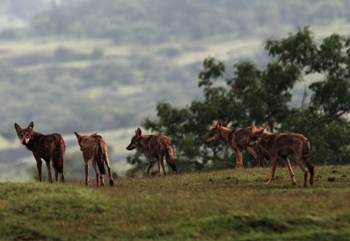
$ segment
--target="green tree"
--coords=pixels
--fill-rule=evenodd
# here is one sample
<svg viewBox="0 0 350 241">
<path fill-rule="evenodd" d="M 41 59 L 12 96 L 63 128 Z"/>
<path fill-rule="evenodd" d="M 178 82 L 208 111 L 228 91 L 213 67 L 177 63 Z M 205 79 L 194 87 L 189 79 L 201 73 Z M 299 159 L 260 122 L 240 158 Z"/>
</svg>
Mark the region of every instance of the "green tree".
<svg viewBox="0 0 350 241">
<path fill-rule="evenodd" d="M 314 92 L 311 98 L 310 108 L 314 111 L 323 112 L 326 116 L 328 124 L 350 112 L 350 71 L 349 67 L 350 61 L 350 38 L 346 38 L 337 34 L 333 34 L 324 40 L 319 49 L 312 66 L 314 72 L 320 73 L 323 77 L 323 79 L 310 85 L 310 89 Z"/>
<path fill-rule="evenodd" d="M 269 56 L 276 58 L 278 62 L 285 66 L 296 66 L 301 70 L 305 70 L 306 74 L 310 72 L 310 66 L 313 60 L 317 54 L 317 44 L 313 41 L 314 36 L 312 32 L 307 26 L 303 28 L 299 28 L 297 33 L 289 33 L 287 38 L 284 38 L 280 41 L 269 39 L 266 43 L 265 49 L 269 51 Z"/>
<path fill-rule="evenodd" d="M 311 145 L 311 153 L 315 163 L 323 164 L 338 163 L 346 163 L 350 157 L 348 144 L 350 140 L 349 135 L 349 122 L 344 116 L 350 112 L 350 94 L 349 69 L 350 57 L 349 40 L 344 37 L 337 34 L 333 34 L 329 37 L 324 39 L 320 45 L 313 40 L 313 33 L 306 27 L 293 34 L 289 34 L 289 37 L 280 41 L 275 41 L 269 40 L 266 46 L 272 56 L 277 58 L 278 61 L 284 65 L 297 66 L 301 72 L 301 76 L 305 76 L 309 74 L 317 73 L 321 76 L 322 80 L 310 84 L 309 88 L 312 92 L 310 103 L 299 109 L 295 109 L 291 110 L 288 116 L 281 124 L 280 132 L 295 132 L 302 133 L 309 138 Z"/>
<path fill-rule="evenodd" d="M 282 122 L 288 115 L 289 111 L 288 104 L 291 100 L 292 96 L 291 91 L 294 85 L 294 83 L 300 79 L 300 71 L 296 66 L 290 65 L 283 66 L 276 62 L 272 62 L 268 64 L 265 70 L 258 70 L 253 62 L 243 62 L 238 64 L 234 65 L 235 73 L 235 77 L 229 81 L 234 87 L 236 97 L 244 107 L 244 110 L 248 113 L 249 119 L 259 125 L 267 122 L 272 132 L 275 126 Z"/>
<path fill-rule="evenodd" d="M 199 74 L 199 87 L 203 88 L 204 100 L 195 100 L 187 107 L 182 109 L 174 108 L 168 103 L 164 101 L 157 105 L 157 120 L 153 121 L 147 118 L 142 125 L 145 129 L 166 134 L 171 138 L 176 148 L 176 160 L 188 170 L 201 170 L 233 167 L 234 155 L 228 146 L 218 141 L 206 146 L 203 142 L 208 132 L 211 121 L 221 119 L 224 126 L 239 127 L 244 127 L 255 123 L 259 125 L 267 122 L 272 131 L 301 133 L 308 137 L 311 143 L 311 153 L 315 164 L 326 164 L 345 163 L 350 157 L 350 148 L 348 144 L 350 140 L 349 121 L 343 116 L 350 112 L 349 71 L 350 55 L 349 44 L 350 40 L 334 34 L 327 38 L 319 46 L 313 39 L 313 33 L 306 27 L 280 41 L 267 40 L 266 48 L 273 59 L 263 70 L 259 70 L 253 62 L 248 61 L 240 62 L 234 65 L 234 77 L 226 80 L 226 86 L 221 84 L 215 85 L 217 81 L 223 79 L 226 68 L 224 63 L 212 57 L 206 58 L 203 63 L 203 69 Z M 324 79 L 309 86 L 313 92 L 309 103 L 299 108 L 290 108 L 288 105 L 292 98 L 292 91 L 296 81 L 302 81 L 305 76 L 318 72 Z M 133 163 L 133 157 L 129 157 L 129 162 Z M 250 157 L 244 156 L 245 161 Z"/>
</svg>

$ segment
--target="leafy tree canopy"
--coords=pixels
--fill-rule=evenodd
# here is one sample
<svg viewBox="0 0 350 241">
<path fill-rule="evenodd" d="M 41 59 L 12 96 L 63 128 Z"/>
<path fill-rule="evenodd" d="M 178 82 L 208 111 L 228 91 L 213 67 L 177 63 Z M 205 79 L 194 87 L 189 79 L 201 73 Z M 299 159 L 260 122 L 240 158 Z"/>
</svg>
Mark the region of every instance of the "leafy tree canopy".
<svg viewBox="0 0 350 241">
<path fill-rule="evenodd" d="M 215 84 L 222 81 L 226 67 L 224 63 L 212 57 L 206 58 L 203 62 L 203 69 L 199 74 L 199 87 L 203 89 L 204 100 L 195 100 L 183 109 L 175 108 L 165 101 L 159 103 L 157 107 L 157 120 L 146 119 L 143 124 L 144 129 L 153 132 L 162 132 L 170 137 L 176 147 L 176 160 L 180 166 L 180 171 L 199 170 L 233 167 L 233 158 L 232 152 L 228 146 L 219 142 L 204 145 L 204 140 L 209 131 L 212 120 L 222 120 L 223 126 L 234 127 L 244 127 L 252 124 L 261 125 L 268 123 L 271 131 L 301 133 L 308 137 L 311 143 L 313 162 L 317 164 L 334 164 L 345 163 L 350 157 L 350 149 L 348 145 L 350 138 L 349 122 L 346 116 L 350 110 L 349 66 L 350 58 L 350 39 L 334 34 L 327 38 L 320 44 L 314 41 L 313 34 L 307 26 L 295 33 L 290 33 L 287 38 L 280 40 L 268 40 L 266 46 L 272 59 L 264 69 L 258 69 L 253 61 L 243 61 L 233 65 L 234 78 L 225 80 L 226 84 Z M 310 102 L 299 108 L 292 108 L 287 105 L 291 102 L 293 85 L 298 81 L 302 81 L 305 76 L 315 73 L 320 73 L 323 79 L 311 84 L 309 88 L 312 92 Z M 128 162 L 133 163 L 134 158 L 140 158 L 139 154 L 129 157 Z M 244 159 L 246 166 L 249 159 L 247 155 Z"/>
</svg>

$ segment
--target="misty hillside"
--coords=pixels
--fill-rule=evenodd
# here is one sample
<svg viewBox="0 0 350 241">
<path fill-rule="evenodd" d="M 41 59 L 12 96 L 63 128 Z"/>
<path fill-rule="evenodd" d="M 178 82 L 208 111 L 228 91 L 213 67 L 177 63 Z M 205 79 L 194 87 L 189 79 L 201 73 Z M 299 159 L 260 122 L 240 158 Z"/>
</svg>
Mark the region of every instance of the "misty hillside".
<svg viewBox="0 0 350 241">
<path fill-rule="evenodd" d="M 132 130 L 140 125 L 145 118 L 156 118 L 155 105 L 164 99 L 174 106 L 183 107 L 193 100 L 202 98 L 202 91 L 198 86 L 198 74 L 202 68 L 202 61 L 210 55 L 227 63 L 227 77 L 232 76 L 232 65 L 238 61 L 248 59 L 256 62 L 261 69 L 271 59 L 264 49 L 266 40 L 271 37 L 277 39 L 282 38 L 308 24 L 318 40 L 333 33 L 348 34 L 350 29 L 350 2 L 345 0 L 329 1 L 314 0 L 310 1 L 279 0 L 250 2 L 235 0 L 209 1 L 158 0 L 150 2 L 139 0 L 134 1 L 66 0 L 40 0 L 30 1 L 1 1 L 0 36 L 0 88 L 1 112 L 0 119 L 1 151 L 21 149 L 27 157 L 31 155 L 24 147 L 18 145 L 13 126 L 15 121 L 23 127 L 34 121 L 36 130 L 43 133 L 57 132 L 67 136 L 72 135 L 74 131 L 85 133 L 100 132 L 106 133 L 110 130 L 118 129 L 122 133 L 117 136 L 124 139 L 111 139 L 110 144 L 114 151 L 114 160 L 125 162 L 125 146 L 118 147 L 116 143 L 123 145 L 129 141 L 132 134 Z M 300 105 L 300 99 L 305 87 L 303 83 L 294 89 L 293 105 Z M 0 155 L 0 160 L 15 163 L 18 157 L 12 154 Z M 73 138 L 69 145 L 79 151 Z M 33 157 L 29 160 L 35 165 Z"/>
<path fill-rule="evenodd" d="M 155 104 L 165 99 L 177 106 L 183 106 L 193 99 L 201 97 L 201 90 L 197 88 L 197 76 L 202 66 L 202 61 L 209 55 L 228 62 L 228 67 L 243 59 L 251 59 L 261 64 L 270 60 L 264 51 L 264 43 L 270 37 L 279 38 L 306 25 L 311 25 L 311 30 L 320 26 L 344 25 L 350 18 L 350 3 L 346 1 L 311 1 L 307 3 L 300 1 L 271 1 L 267 4 L 257 3 L 249 4 L 244 1 L 203 1 L 199 2 L 177 1 L 158 1 L 148 4 L 143 1 L 38 1 L 32 7 L 25 1 L 2 2 L 8 16 L 12 14 L 22 21 L 27 21 L 27 27 L 17 28 L 7 28 L 0 32 L 1 39 L 0 58 L 2 101 L 7 104 L 2 106 L 0 133 L 7 138 L 13 138 L 12 126 L 14 121 L 25 124 L 34 119 L 43 132 L 55 131 L 65 134 L 77 130 L 81 131 L 100 130 L 137 126 L 146 117 L 153 116 Z M 30 16 L 29 9 L 36 14 Z M 231 75 L 229 67 L 226 74 Z"/>
</svg>

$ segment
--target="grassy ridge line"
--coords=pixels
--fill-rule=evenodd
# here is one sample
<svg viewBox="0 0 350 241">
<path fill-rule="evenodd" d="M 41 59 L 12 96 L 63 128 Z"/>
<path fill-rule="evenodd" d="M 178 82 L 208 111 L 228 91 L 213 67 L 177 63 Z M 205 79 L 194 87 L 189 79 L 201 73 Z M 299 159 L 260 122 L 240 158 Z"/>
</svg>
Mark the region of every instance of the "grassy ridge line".
<svg viewBox="0 0 350 241">
<path fill-rule="evenodd" d="M 20 183 L 0 182 L 0 239 L 33 240 L 141 240 L 194 240 L 198 239 L 211 240 L 228 240 L 233 238 L 237 240 L 288 240 L 309 238 L 323 240 L 346 240 L 350 233 L 350 190 L 349 185 L 350 166 L 339 167 L 317 167 L 315 174 L 319 175 L 313 187 L 301 188 L 301 172 L 294 167 L 299 186 L 291 186 L 286 168 L 277 168 L 278 179 L 270 185 L 263 185 L 271 170 L 251 168 L 187 174 L 172 176 L 165 178 L 151 178 L 117 179 L 114 187 L 95 188 L 93 180 L 88 188 L 81 182 L 72 182 L 65 185 L 32 182 Z M 327 177 L 335 177 L 335 182 L 329 182 Z"/>
</svg>

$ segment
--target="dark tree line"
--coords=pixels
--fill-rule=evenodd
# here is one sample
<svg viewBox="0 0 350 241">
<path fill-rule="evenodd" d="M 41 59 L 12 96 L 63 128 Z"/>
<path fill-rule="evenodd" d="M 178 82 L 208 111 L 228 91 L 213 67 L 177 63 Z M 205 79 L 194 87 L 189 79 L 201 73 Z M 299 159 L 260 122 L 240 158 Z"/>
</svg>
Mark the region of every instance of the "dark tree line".
<svg viewBox="0 0 350 241">
<path fill-rule="evenodd" d="M 219 142 L 204 145 L 204 140 L 209 131 L 212 120 L 222 120 L 223 125 L 230 127 L 245 127 L 253 124 L 260 126 L 267 123 L 271 132 L 294 132 L 301 133 L 308 137 L 311 143 L 311 153 L 314 163 L 319 165 L 328 164 L 346 164 L 350 162 L 350 130 L 347 115 L 350 110 L 350 38 L 334 34 L 326 38 L 320 43 L 316 42 L 312 33 L 308 27 L 304 27 L 280 40 L 269 39 L 266 43 L 266 49 L 271 59 L 264 69 L 258 69 L 254 61 L 242 61 L 233 65 L 234 78 L 224 79 L 226 68 L 225 63 L 212 57 L 206 58 L 203 63 L 203 69 L 199 74 L 199 87 L 203 89 L 204 99 L 194 101 L 184 108 L 176 108 L 164 101 L 157 104 L 157 120 L 146 119 L 142 124 L 144 131 L 166 134 L 171 138 L 176 149 L 176 161 L 180 171 L 184 172 L 211 169 L 230 168 L 234 167 L 235 157 L 229 147 Z M 305 79 L 310 76 L 317 76 L 317 81 L 311 83 L 305 91 L 302 106 L 292 109 L 289 105 L 293 97 L 292 90 L 296 83 Z M 141 151 L 137 151 L 135 155 L 128 156 L 127 162 L 134 164 L 134 168 L 128 172 L 131 175 L 144 170 L 146 161 Z M 245 154 L 244 159 L 244 165 L 249 166 L 253 159 Z M 305 97 L 310 94 L 310 98 Z"/>
</svg>

